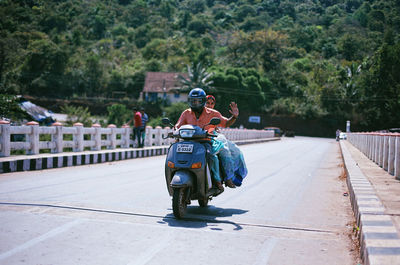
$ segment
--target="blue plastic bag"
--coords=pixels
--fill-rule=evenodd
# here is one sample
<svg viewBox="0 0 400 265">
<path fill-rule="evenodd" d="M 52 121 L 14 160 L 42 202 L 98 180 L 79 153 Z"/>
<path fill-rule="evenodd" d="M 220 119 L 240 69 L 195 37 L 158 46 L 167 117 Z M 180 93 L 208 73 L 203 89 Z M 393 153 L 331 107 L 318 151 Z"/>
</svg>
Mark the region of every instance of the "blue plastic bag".
<svg viewBox="0 0 400 265">
<path fill-rule="evenodd" d="M 231 179 L 236 186 L 241 186 L 243 180 L 247 175 L 248 171 L 244 159 L 243 154 L 236 144 L 231 141 L 227 140 L 223 134 L 219 134 L 214 140 L 216 148 L 215 150 L 219 149 L 218 154 L 219 158 L 221 161 L 222 168 L 226 175 L 226 179 Z"/>
</svg>

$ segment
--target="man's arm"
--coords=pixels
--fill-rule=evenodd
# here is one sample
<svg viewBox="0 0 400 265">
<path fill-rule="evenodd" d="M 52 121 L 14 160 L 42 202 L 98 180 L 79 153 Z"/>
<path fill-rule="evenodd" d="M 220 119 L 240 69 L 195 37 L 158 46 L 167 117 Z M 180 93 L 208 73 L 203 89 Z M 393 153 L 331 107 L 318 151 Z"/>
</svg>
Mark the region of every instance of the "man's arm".
<svg viewBox="0 0 400 265">
<path fill-rule="evenodd" d="M 234 124 L 239 114 L 239 110 L 236 103 L 235 102 L 231 102 L 230 104 L 230 108 L 229 112 L 233 115 L 227 120 L 226 125 L 226 127 L 229 127 Z"/>
<path fill-rule="evenodd" d="M 173 129 L 177 129 L 181 127 L 181 126 L 186 124 L 185 121 L 185 116 L 186 110 L 183 112 L 182 113 L 179 119 L 173 128 Z"/>
<path fill-rule="evenodd" d="M 130 119 L 127 123 L 124 124 L 126 125 L 130 125 L 131 121 L 132 122 L 134 118 Z"/>
</svg>

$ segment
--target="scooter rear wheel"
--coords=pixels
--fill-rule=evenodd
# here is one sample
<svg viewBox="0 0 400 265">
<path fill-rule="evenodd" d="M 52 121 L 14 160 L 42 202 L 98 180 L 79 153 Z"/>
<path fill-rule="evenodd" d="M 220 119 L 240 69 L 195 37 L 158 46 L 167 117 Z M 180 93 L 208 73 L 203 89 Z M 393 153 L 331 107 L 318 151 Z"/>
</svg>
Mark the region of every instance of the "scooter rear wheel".
<svg viewBox="0 0 400 265">
<path fill-rule="evenodd" d="M 173 193 L 172 205 L 173 211 L 174 216 L 178 219 L 180 219 L 184 217 L 186 211 L 187 205 L 186 199 L 188 190 L 187 188 L 174 188 Z"/>
</svg>

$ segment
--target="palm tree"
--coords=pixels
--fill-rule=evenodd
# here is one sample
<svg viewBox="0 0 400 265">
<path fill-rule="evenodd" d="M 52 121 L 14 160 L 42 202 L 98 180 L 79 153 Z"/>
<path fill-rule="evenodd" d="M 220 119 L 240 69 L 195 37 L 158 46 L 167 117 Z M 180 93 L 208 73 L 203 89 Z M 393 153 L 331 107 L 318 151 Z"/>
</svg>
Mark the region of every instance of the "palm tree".
<svg viewBox="0 0 400 265">
<path fill-rule="evenodd" d="M 187 91 L 189 91 L 194 88 L 202 88 L 207 93 L 211 90 L 211 86 L 213 82 L 212 80 L 208 80 L 212 77 L 213 74 L 206 71 L 201 62 L 197 62 L 199 63 L 193 63 L 192 66 L 187 65 L 188 71 L 188 78 L 185 77 L 181 75 L 178 76 L 179 81 L 181 82 L 183 86 L 182 90 L 186 92 Z"/>
</svg>

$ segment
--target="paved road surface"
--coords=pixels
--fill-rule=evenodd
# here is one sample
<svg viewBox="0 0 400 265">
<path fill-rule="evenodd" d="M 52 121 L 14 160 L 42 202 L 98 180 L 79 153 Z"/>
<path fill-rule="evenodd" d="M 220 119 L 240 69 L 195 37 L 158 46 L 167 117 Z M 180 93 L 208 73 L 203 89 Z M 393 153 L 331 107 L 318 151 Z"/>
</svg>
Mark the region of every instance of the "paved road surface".
<svg viewBox="0 0 400 265">
<path fill-rule="evenodd" d="M 28 172 L 22 172 L 0 175 L 0 264 L 127 264 L 131 265 L 152 264 L 302 264 L 358 264 L 357 251 L 351 239 L 354 221 L 348 197 L 342 195 L 347 189 L 344 181 L 339 178 L 342 173 L 340 155 L 337 142 L 328 139 L 296 137 L 270 143 L 241 146 L 249 169 L 249 174 L 242 187 L 233 190 L 227 188 L 225 192 L 211 202 L 208 208 L 199 208 L 195 201 L 188 209 L 188 220 L 178 221 L 172 216 L 171 201 L 164 183 L 163 167 L 165 156 L 136 159 L 96 165 Z"/>
</svg>

